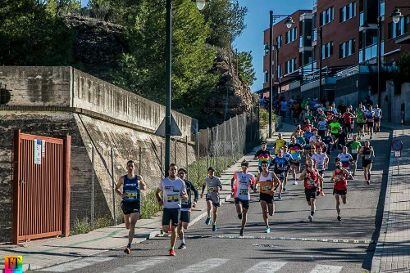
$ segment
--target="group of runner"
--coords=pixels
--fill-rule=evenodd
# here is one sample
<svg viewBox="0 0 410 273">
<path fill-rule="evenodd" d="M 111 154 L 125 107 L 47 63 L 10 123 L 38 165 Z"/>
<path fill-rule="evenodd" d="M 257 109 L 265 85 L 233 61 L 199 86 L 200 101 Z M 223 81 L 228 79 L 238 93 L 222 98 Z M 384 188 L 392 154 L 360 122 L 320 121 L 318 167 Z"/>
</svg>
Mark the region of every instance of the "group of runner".
<svg viewBox="0 0 410 273">
<path fill-rule="evenodd" d="M 366 183 L 371 184 L 371 167 L 375 155 L 369 140 L 362 143 L 362 139 L 366 133 L 372 138 L 374 132 L 380 131 L 381 111 L 377 106 L 373 109 L 370 105 L 367 109 L 361 103 L 355 111 L 350 105 L 342 114 L 332 104 L 328 108 L 307 106 L 302 113 L 303 119 L 287 142 L 280 133 L 274 142 L 272 152 L 268 149 L 267 142 L 261 142 L 261 149 L 256 152 L 255 157 L 258 161 L 259 172 L 256 176 L 248 171 L 249 164 L 246 160 L 242 162 L 240 171 L 235 172 L 231 180 L 231 189 L 234 200 L 237 216 L 241 221 L 240 236 L 243 236 L 252 192 L 259 192 L 259 199 L 266 233 L 270 233 L 269 216 L 273 216 L 275 210 L 274 199 L 282 200 L 283 195 L 287 190 L 289 173 L 292 177 L 294 186 L 298 184 L 298 180 L 303 181 L 305 195 L 310 212 L 307 220 L 312 221 L 316 210 L 316 197 L 325 195 L 324 189 L 325 173 L 328 169 L 335 151 L 339 151 L 334 160 L 334 167 L 331 178 L 336 205 L 337 220 L 341 222 L 340 200 L 346 205 L 348 180 L 354 179 L 357 168 L 357 160 L 361 158 Z M 168 176 L 162 179 L 156 191 L 156 197 L 159 204 L 163 206 L 162 225 L 162 230 L 171 234 L 169 254 L 174 257 L 176 241 L 179 236 L 181 243 L 178 249 L 186 249 L 186 243 L 184 233 L 190 221 L 191 208 L 196 206 L 199 197 L 203 198 L 205 193 L 207 209 L 206 225 L 212 225 L 212 231 L 217 231 L 217 211 L 221 204 L 219 193 L 222 189 L 222 184 L 219 178 L 215 176 L 215 171 L 214 167 L 209 167 L 200 194 L 191 182 L 186 179 L 187 171 L 182 168 L 177 168 L 176 164 L 170 164 L 168 171 Z M 127 174 L 120 178 L 115 189 L 122 199 L 122 207 L 125 225 L 129 232 L 129 241 L 124 251 L 129 254 L 134 234 L 135 225 L 140 215 L 140 207 L 141 191 L 146 190 L 146 185 L 142 177 L 134 174 L 134 161 L 127 161 Z"/>
</svg>

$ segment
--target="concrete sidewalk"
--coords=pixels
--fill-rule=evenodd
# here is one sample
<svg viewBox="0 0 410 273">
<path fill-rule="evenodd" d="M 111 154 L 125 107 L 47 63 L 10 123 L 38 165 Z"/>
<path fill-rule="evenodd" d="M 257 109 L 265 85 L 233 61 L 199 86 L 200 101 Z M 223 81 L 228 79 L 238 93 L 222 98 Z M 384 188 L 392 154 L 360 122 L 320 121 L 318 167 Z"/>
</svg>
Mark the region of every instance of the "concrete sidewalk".
<svg viewBox="0 0 410 273">
<path fill-rule="evenodd" d="M 377 273 L 382 272 L 410 272 L 410 185 L 408 178 L 410 175 L 410 129 L 405 129 L 401 127 L 395 127 L 399 130 L 393 130 L 393 138 L 398 138 L 403 142 L 404 146 L 401 157 L 396 159 L 393 153 L 391 153 L 385 201 L 382 223 L 379 238 L 373 258 L 371 272 Z"/>
<path fill-rule="evenodd" d="M 107 251 L 113 250 L 117 250 L 121 251 L 127 242 L 128 233 L 123 224 L 99 229 L 86 234 L 76 235 L 68 237 L 36 240 L 18 245 L 0 245 L 0 256 L 3 257 L 9 255 L 23 255 L 24 270 L 35 270 L 69 262 L 89 256 L 97 256 Z M 258 165 L 256 160 L 253 160 L 255 152 L 260 148 L 256 147 L 229 168 L 221 175 L 221 180 L 223 184 L 223 189 L 220 195 L 223 203 L 231 199 L 230 181 L 234 172 L 240 170 L 240 163 L 245 159 L 250 162 L 250 166 L 249 171 L 256 174 Z M 135 234 L 134 245 L 144 241 L 160 234 L 161 218 L 162 213 L 160 213 L 151 219 L 141 219 L 137 224 Z M 200 199 L 196 208 L 192 210 L 191 219 L 191 225 L 202 219 L 206 216 L 206 204 L 204 199 Z M 284 124 L 282 130 L 287 132 L 284 137 L 288 138 L 293 130 L 294 126 Z M 3 262 L 0 266 L 0 270 L 4 268 Z"/>
</svg>

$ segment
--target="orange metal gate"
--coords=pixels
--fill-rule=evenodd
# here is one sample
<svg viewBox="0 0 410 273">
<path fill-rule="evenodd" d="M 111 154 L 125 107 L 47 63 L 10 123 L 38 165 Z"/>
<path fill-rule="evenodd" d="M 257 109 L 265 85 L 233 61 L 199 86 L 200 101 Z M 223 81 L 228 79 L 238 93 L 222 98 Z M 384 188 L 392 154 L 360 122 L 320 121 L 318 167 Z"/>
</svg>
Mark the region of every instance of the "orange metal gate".
<svg viewBox="0 0 410 273">
<path fill-rule="evenodd" d="M 71 137 L 67 136 L 65 139 L 61 139 L 25 134 L 19 130 L 15 132 L 14 147 L 14 169 L 13 198 L 13 242 L 16 243 L 28 240 L 63 235 L 68 237 L 70 230 L 70 161 Z"/>
</svg>

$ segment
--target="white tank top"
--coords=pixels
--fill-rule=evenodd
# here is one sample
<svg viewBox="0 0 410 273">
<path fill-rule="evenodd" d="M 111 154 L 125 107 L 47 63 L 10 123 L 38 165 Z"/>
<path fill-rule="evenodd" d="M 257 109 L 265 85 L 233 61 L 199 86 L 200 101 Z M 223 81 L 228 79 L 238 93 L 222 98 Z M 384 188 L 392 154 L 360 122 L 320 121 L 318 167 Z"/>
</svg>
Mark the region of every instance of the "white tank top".
<svg viewBox="0 0 410 273">
<path fill-rule="evenodd" d="M 271 181 L 273 180 L 272 175 L 272 174 L 273 173 L 269 172 L 268 176 L 265 177 L 261 172 L 259 179 L 260 182 Z"/>
</svg>

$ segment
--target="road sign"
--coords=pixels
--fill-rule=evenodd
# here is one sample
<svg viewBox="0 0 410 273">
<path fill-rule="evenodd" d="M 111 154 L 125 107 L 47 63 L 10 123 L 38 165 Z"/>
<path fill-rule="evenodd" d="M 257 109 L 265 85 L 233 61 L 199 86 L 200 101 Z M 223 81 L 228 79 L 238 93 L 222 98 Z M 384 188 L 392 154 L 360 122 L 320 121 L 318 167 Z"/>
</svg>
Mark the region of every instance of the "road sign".
<svg viewBox="0 0 410 273">
<path fill-rule="evenodd" d="M 400 140 L 396 138 L 394 139 L 393 139 L 391 147 L 393 151 L 401 151 L 403 148 L 403 142 Z"/>
<path fill-rule="evenodd" d="M 182 134 L 172 114 L 171 115 L 171 136 L 182 136 Z M 155 134 L 159 136 L 165 137 L 165 121 L 166 117 L 164 117 L 164 118 L 160 125 L 156 131 Z"/>
</svg>

